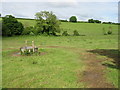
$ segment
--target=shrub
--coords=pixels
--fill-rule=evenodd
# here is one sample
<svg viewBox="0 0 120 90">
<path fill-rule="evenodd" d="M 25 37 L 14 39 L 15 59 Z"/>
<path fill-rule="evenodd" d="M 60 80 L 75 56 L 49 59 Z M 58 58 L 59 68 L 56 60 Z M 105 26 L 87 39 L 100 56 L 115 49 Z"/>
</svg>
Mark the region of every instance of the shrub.
<svg viewBox="0 0 120 90">
<path fill-rule="evenodd" d="M 30 32 L 29 36 L 30 35 L 34 36 L 35 34 L 33 32 Z"/>
<path fill-rule="evenodd" d="M 112 34 L 112 31 L 109 31 L 106 33 L 111 34 Z"/>
<path fill-rule="evenodd" d="M 112 34 L 112 28 L 113 27 L 109 26 L 109 31 L 106 33 L 111 34 Z"/>
<path fill-rule="evenodd" d="M 33 61 L 32 65 L 33 64 L 37 64 L 37 61 Z"/>
<path fill-rule="evenodd" d="M 30 27 L 27 27 L 23 30 L 22 35 L 30 35 L 30 33 L 34 31 L 34 29 L 31 25 Z"/>
<path fill-rule="evenodd" d="M 107 35 L 107 33 L 104 33 L 104 35 Z"/>
<path fill-rule="evenodd" d="M 69 36 L 68 32 L 66 31 L 65 30 L 62 34 L 62 36 Z"/>
<path fill-rule="evenodd" d="M 79 32 L 76 30 L 74 30 L 73 33 L 74 33 L 73 36 L 80 36 Z"/>
<path fill-rule="evenodd" d="M 103 28 L 103 35 L 107 35 L 107 31 L 106 33 L 105 28 Z"/>
</svg>

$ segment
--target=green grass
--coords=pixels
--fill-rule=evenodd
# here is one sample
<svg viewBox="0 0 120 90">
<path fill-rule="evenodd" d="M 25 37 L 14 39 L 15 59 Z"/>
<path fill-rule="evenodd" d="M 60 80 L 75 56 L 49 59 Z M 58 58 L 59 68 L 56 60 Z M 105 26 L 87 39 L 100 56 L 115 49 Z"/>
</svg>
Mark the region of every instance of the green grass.
<svg viewBox="0 0 120 90">
<path fill-rule="evenodd" d="M 118 87 L 118 79 L 115 78 L 118 78 L 118 69 L 114 68 L 112 68 L 117 66 L 116 65 L 110 61 L 107 61 L 107 60 L 101 63 L 106 64 L 108 64 L 112 66 L 112 67 L 107 67 L 107 70 L 105 71 L 106 75 L 104 76 L 106 76 L 108 81 L 111 82 L 112 82 L 113 85 L 115 85 L 115 87 Z"/>
<path fill-rule="evenodd" d="M 113 30 L 113 34 L 116 34 L 114 35 L 118 34 L 118 26 L 117 25 L 103 24 L 99 24 L 85 23 L 75 23 L 67 22 L 69 23 L 63 22 L 61 24 L 61 29 L 62 27 L 63 31 L 67 30 L 69 34 L 73 34 L 73 30 L 77 30 L 80 34 L 85 35 L 92 35 L 90 36 L 95 35 L 95 36 L 98 35 L 103 35 L 103 28 L 105 28 L 106 33 L 109 29 L 109 26 L 111 26 Z"/>
<path fill-rule="evenodd" d="M 30 20 L 18 19 L 18 21 L 22 23 L 25 27 L 33 26 L 37 23 L 36 22 L 35 20 Z"/>
<path fill-rule="evenodd" d="M 41 87 L 46 87 L 50 88 L 55 87 L 53 88 L 63 87 L 61 88 L 68 87 L 70 88 L 75 87 L 83 87 L 85 86 L 81 83 L 76 83 L 77 79 L 77 73 L 78 69 L 80 71 L 84 70 L 84 66 L 82 62 L 78 59 L 78 55 L 77 55 L 73 52 L 66 51 L 63 49 L 49 49 L 43 48 L 45 53 L 46 52 L 47 52 L 46 55 L 40 56 L 28 56 L 18 57 L 12 56 L 12 53 L 19 51 L 17 50 L 11 50 L 3 51 L 3 86 L 4 88 L 9 87 L 9 88 L 16 87 L 14 88 L 19 87 L 26 88 L 31 87 L 33 88 L 38 87 L 43 88 Z M 37 62 L 37 64 L 33 64 L 33 62 Z"/>
<path fill-rule="evenodd" d="M 62 22 L 61 25 L 62 31 L 66 30 L 72 35 L 74 30 L 78 30 L 80 34 L 83 34 L 87 36 L 60 36 L 56 37 L 52 36 L 21 36 L 7 37 L 3 37 L 2 41 L 3 51 L 2 50 L 3 58 L 3 87 L 19 88 L 20 87 L 35 87 L 42 88 L 40 87 L 47 88 L 45 87 L 52 88 L 66 87 L 69 88 L 73 87 L 78 88 L 76 87 L 83 88 L 87 86 L 83 82 L 77 83 L 78 79 L 78 71 L 82 73 L 84 71 L 85 67 L 84 62 L 81 58 L 80 53 L 85 52 L 87 51 L 85 50 L 104 49 L 117 49 L 118 47 L 118 26 L 116 25 L 111 25 L 113 29 L 113 34 L 111 35 L 103 35 L 103 34 L 102 28 L 105 27 L 106 31 L 110 25 L 108 24 L 98 24 L 80 23 L 76 23 Z M 36 46 L 60 46 L 61 48 L 42 48 L 41 52 L 46 52 L 46 54 L 42 56 L 29 56 L 31 57 L 23 56 L 24 57 L 18 56 L 13 56 L 13 53 L 18 52 L 20 47 L 25 45 L 24 41 L 26 40 L 30 41 L 27 44 L 31 45 L 31 41 L 34 40 Z M 117 81 L 118 77 L 115 76 L 119 73 L 117 73 L 117 69 L 109 68 L 106 71 L 106 77 L 109 82 L 112 82 L 117 88 Z M 26 26 L 32 26 L 36 25 L 34 20 L 22 20 L 22 19 L 18 21 L 20 21 Z M 78 49 L 70 49 L 62 48 L 63 47 L 74 47 Z M 34 60 L 38 64 L 33 64 Z M 107 72 L 110 70 L 112 72 Z"/>
<path fill-rule="evenodd" d="M 61 22 L 61 25 L 60 26 L 62 30 L 61 35 L 63 31 L 69 31 L 67 32 L 71 35 L 73 35 L 73 31 L 76 30 L 82 35 L 92 35 L 90 36 L 95 35 L 95 36 L 99 35 L 103 35 L 103 28 L 105 28 L 106 33 L 109 29 L 109 25 L 110 26 L 112 27 L 112 31 L 114 35 L 117 35 L 118 33 L 118 25 L 104 24 L 100 24 L 86 23 L 77 23 L 65 22 Z M 18 19 L 18 21 L 22 22 L 25 27 L 29 26 L 33 26 L 37 23 L 36 22 L 35 20 L 30 20 Z"/>
</svg>

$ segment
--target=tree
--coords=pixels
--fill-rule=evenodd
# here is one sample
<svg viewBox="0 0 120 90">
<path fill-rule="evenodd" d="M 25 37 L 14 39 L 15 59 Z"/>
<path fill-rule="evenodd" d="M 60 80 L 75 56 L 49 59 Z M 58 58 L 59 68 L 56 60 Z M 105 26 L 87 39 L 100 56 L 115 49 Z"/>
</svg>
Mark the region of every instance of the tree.
<svg viewBox="0 0 120 90">
<path fill-rule="evenodd" d="M 101 23 L 101 21 L 97 20 L 89 19 L 88 22 L 91 23 Z"/>
<path fill-rule="evenodd" d="M 93 19 L 89 19 L 88 22 L 90 23 L 94 23 L 94 20 Z"/>
<path fill-rule="evenodd" d="M 56 33 L 60 33 L 60 28 L 59 24 L 60 26 L 60 22 L 61 21 L 57 20 L 57 18 L 55 14 L 52 13 L 54 12 L 42 11 L 37 13 L 36 13 L 35 17 L 36 15 L 36 19 L 37 23 L 35 27 L 36 27 L 36 32 L 37 30 L 38 34 L 40 33 L 44 34 L 42 33 L 47 33 L 49 35 L 56 35 Z"/>
<path fill-rule="evenodd" d="M 69 20 L 71 22 L 77 22 L 77 20 L 76 16 L 71 16 Z"/>
<path fill-rule="evenodd" d="M 14 16 L 10 15 L 6 15 L 6 16 L 2 18 L 2 35 L 5 36 L 19 35 L 21 35 L 22 32 L 24 28 L 21 22 L 18 22 L 16 18 Z"/>
<path fill-rule="evenodd" d="M 102 22 L 98 20 L 94 20 L 94 23 L 100 23 Z"/>
</svg>

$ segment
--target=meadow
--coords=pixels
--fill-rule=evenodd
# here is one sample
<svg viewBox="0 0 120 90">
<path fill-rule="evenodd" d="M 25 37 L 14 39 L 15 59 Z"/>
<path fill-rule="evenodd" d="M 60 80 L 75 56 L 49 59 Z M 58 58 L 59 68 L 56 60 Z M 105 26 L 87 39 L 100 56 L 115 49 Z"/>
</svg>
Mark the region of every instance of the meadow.
<svg viewBox="0 0 120 90">
<path fill-rule="evenodd" d="M 102 24 L 80 23 L 61 22 L 61 26 L 62 31 L 61 33 L 66 30 L 68 31 L 68 32 L 71 36 L 25 36 L 3 37 L 2 40 L 2 60 L 3 70 L 2 75 L 3 75 L 2 79 L 3 81 L 2 86 L 5 88 L 9 87 L 10 88 L 36 88 L 34 87 L 43 88 L 87 88 L 95 86 L 96 84 L 95 82 L 91 82 L 92 85 L 86 80 L 90 78 L 88 76 L 92 77 L 91 75 L 100 73 L 97 70 L 103 68 L 103 72 L 99 71 L 105 75 L 99 75 L 98 74 L 99 78 L 95 77 L 95 75 L 93 79 L 95 80 L 100 78 L 102 83 L 111 83 L 107 86 L 118 88 L 118 69 L 114 63 L 113 63 L 116 59 L 117 61 L 118 47 L 118 25 Z M 35 41 L 35 45 L 39 47 L 39 51 L 41 52 L 40 56 L 23 56 L 17 55 L 21 46 L 25 46 L 25 40 L 29 40 L 29 45 L 31 45 L 31 41 L 33 40 Z M 17 19 L 21 22 L 27 27 L 28 26 L 34 26 L 35 24 L 35 20 L 23 20 Z M 104 35 L 103 32 L 103 26 L 107 32 L 108 29 L 110 25 L 112 28 L 112 32 L 114 32 L 110 35 Z M 74 30 L 76 30 L 82 35 L 86 35 L 84 36 L 72 36 L 72 35 Z M 94 67 L 95 65 L 90 66 L 88 65 L 93 63 L 94 64 L 98 64 L 98 66 Z M 84 72 L 89 72 L 89 71 L 93 73 L 88 73 L 89 75 L 84 74 Z M 101 68 L 97 67 L 100 65 Z M 96 70 L 96 72 L 91 71 Z M 99 87 L 101 86 L 97 86 L 95 87 Z"/>
</svg>

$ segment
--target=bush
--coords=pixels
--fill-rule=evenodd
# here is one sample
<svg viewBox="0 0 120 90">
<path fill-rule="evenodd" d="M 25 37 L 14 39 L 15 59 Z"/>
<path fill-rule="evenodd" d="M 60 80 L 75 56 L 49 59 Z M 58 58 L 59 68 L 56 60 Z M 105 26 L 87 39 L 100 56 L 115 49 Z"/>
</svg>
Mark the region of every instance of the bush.
<svg viewBox="0 0 120 90">
<path fill-rule="evenodd" d="M 107 33 L 104 33 L 104 35 L 107 35 Z"/>
<path fill-rule="evenodd" d="M 74 33 L 73 36 L 80 36 L 79 32 L 76 30 L 74 30 L 73 33 Z"/>
<path fill-rule="evenodd" d="M 33 64 L 37 64 L 37 61 L 33 61 Z"/>
<path fill-rule="evenodd" d="M 107 31 L 106 33 L 105 28 L 103 28 L 103 34 L 106 35 L 107 35 Z"/>
<path fill-rule="evenodd" d="M 62 36 L 69 36 L 68 32 L 66 31 L 65 30 L 62 34 Z"/>
<path fill-rule="evenodd" d="M 107 34 L 112 34 L 112 31 L 108 31 Z"/>
<path fill-rule="evenodd" d="M 29 27 L 27 27 L 23 30 L 22 35 L 30 35 L 31 32 L 34 32 L 34 28 L 31 26 Z"/>
<path fill-rule="evenodd" d="M 112 28 L 113 27 L 109 26 L 109 31 L 106 33 L 111 34 L 112 34 Z"/>
<path fill-rule="evenodd" d="M 33 32 L 30 32 L 29 36 L 30 35 L 34 36 L 35 34 Z"/>
</svg>

